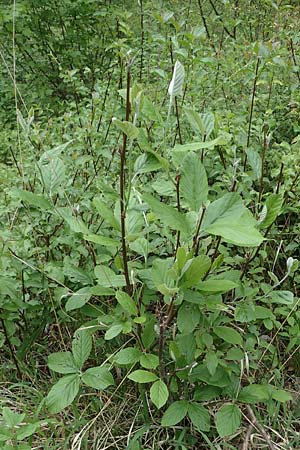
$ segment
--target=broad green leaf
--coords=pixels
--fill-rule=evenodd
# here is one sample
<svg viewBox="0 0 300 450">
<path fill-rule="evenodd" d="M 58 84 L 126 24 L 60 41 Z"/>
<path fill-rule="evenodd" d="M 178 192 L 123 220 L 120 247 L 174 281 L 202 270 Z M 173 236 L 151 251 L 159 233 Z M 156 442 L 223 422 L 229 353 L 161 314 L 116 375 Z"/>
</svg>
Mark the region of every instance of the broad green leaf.
<svg viewBox="0 0 300 450">
<path fill-rule="evenodd" d="M 229 223 L 223 223 L 219 222 L 207 227 L 206 232 L 214 235 L 221 236 L 226 242 L 231 243 L 238 246 L 255 247 L 259 246 L 263 242 L 264 238 L 254 226 L 249 226 L 247 221 L 241 218 Z"/>
<path fill-rule="evenodd" d="M 56 208 L 56 210 L 59 214 L 68 224 L 70 228 L 73 232 L 78 233 L 89 234 L 89 230 L 88 228 L 80 217 L 76 216 L 74 216 L 70 208 L 66 207 L 67 208 Z"/>
<path fill-rule="evenodd" d="M 66 311 L 69 311 L 81 308 L 83 306 L 90 300 L 91 296 L 92 295 L 89 287 L 85 287 L 70 295 L 65 305 Z"/>
<path fill-rule="evenodd" d="M 104 336 L 105 341 L 106 340 L 110 340 L 119 335 L 123 330 L 123 325 L 119 324 L 114 324 L 116 325 L 112 325 L 106 332 Z"/>
<path fill-rule="evenodd" d="M 147 173 L 155 171 L 161 169 L 162 165 L 158 158 L 152 153 L 148 152 L 146 152 L 139 156 L 138 157 L 135 162 L 134 167 L 134 172 L 137 174 Z"/>
<path fill-rule="evenodd" d="M 187 261 L 182 270 L 181 278 L 180 279 L 179 284 L 181 288 L 189 288 L 193 287 L 198 284 L 210 268 L 210 258 L 204 255 L 200 255 L 196 257 Z"/>
<path fill-rule="evenodd" d="M 99 213 L 112 227 L 118 231 L 120 231 L 120 224 L 118 220 L 116 218 L 111 207 L 109 207 L 99 198 L 94 198 L 93 203 L 96 209 Z"/>
<path fill-rule="evenodd" d="M 78 367 L 77 367 L 73 356 L 71 352 L 57 352 L 48 356 L 48 367 L 52 370 L 58 373 L 65 374 L 73 374 L 78 372 Z"/>
<path fill-rule="evenodd" d="M 113 360 L 116 363 L 120 365 L 131 365 L 139 361 L 141 355 L 141 351 L 135 347 L 128 347 L 126 348 L 121 350 L 116 354 L 114 355 Z"/>
<path fill-rule="evenodd" d="M 271 310 L 269 308 L 255 305 L 255 319 L 268 319 L 275 320 L 275 316 Z"/>
<path fill-rule="evenodd" d="M 174 230 L 180 231 L 184 233 L 189 233 L 189 225 L 187 221 L 186 216 L 182 213 L 178 212 L 174 207 L 165 204 L 156 199 L 152 196 L 148 194 L 144 194 L 143 197 L 159 220 L 165 225 Z"/>
<path fill-rule="evenodd" d="M 128 377 L 129 379 L 135 382 L 140 383 L 147 383 L 156 381 L 158 378 L 154 373 L 144 370 L 137 370 L 128 375 Z"/>
<path fill-rule="evenodd" d="M 157 336 L 155 329 L 156 320 L 153 318 L 149 319 L 148 319 L 144 327 L 144 329 L 142 333 L 142 342 L 145 349 L 149 349 L 156 338 Z"/>
<path fill-rule="evenodd" d="M 226 404 L 221 407 L 218 411 L 215 418 L 216 427 L 219 435 L 221 438 L 227 436 L 231 435 L 239 428 L 241 421 L 241 412 L 239 408 L 234 404 Z"/>
<path fill-rule="evenodd" d="M 244 357 L 245 356 L 243 351 L 239 348 L 235 347 L 231 347 L 227 353 L 225 358 L 226 360 L 237 361 L 241 361 Z"/>
<path fill-rule="evenodd" d="M 208 386 L 202 386 L 198 388 L 196 388 L 194 395 L 194 400 L 203 402 L 205 401 L 209 401 L 218 397 L 219 397 L 222 391 L 220 387 L 207 385 Z"/>
<path fill-rule="evenodd" d="M 200 365 L 193 370 L 190 376 L 191 381 L 202 381 L 212 386 L 223 387 L 221 388 L 228 386 L 232 382 L 229 376 L 228 372 L 226 372 L 224 368 L 219 365 L 216 370 L 215 374 L 212 376 L 208 370 L 206 366 Z"/>
<path fill-rule="evenodd" d="M 158 291 L 162 287 L 169 288 L 171 291 L 175 286 L 175 281 L 176 275 L 174 270 L 169 266 L 172 264 L 172 260 L 168 259 L 162 259 L 156 258 L 153 262 L 151 270 L 151 275 L 153 283 L 153 287 L 155 287 Z"/>
<path fill-rule="evenodd" d="M 207 369 L 212 376 L 216 373 L 217 366 L 218 368 L 219 361 L 215 351 L 209 351 L 206 355 L 205 361 Z"/>
<path fill-rule="evenodd" d="M 240 392 L 239 391 L 238 399 L 240 402 L 253 404 L 266 402 L 270 400 L 272 395 L 272 390 L 270 390 L 270 386 L 269 385 L 257 384 L 252 384 L 242 388 Z"/>
<path fill-rule="evenodd" d="M 209 278 L 208 280 L 202 281 L 201 282 L 197 284 L 197 288 L 200 292 L 215 293 L 225 293 L 230 291 L 238 287 L 238 285 L 234 282 L 230 280 L 220 279 L 213 279 Z"/>
<path fill-rule="evenodd" d="M 122 291 L 118 291 L 116 294 L 116 297 L 118 302 L 125 311 L 134 316 L 137 316 L 138 314 L 137 306 L 136 305 L 133 299 L 126 293 Z"/>
<path fill-rule="evenodd" d="M 200 134 L 204 139 L 204 136 L 206 141 L 212 132 L 214 128 L 214 115 L 211 113 L 200 114 L 191 109 L 185 108 L 184 107 L 184 111 L 190 124 L 195 132 L 199 135 Z"/>
<path fill-rule="evenodd" d="M 13 411 L 9 408 L 7 407 L 3 407 L 2 410 L 2 416 L 5 423 L 9 428 L 13 428 L 15 427 L 23 421 L 25 417 L 25 414 L 20 414 Z"/>
<path fill-rule="evenodd" d="M 153 354 L 147 353 L 143 353 L 140 358 L 140 362 L 141 366 L 147 369 L 156 369 L 159 364 L 159 360 L 158 356 Z"/>
<path fill-rule="evenodd" d="M 198 403 L 193 402 L 188 404 L 188 414 L 192 422 L 196 429 L 206 432 L 210 431 L 210 415 L 208 411 L 205 407 Z"/>
<path fill-rule="evenodd" d="M 76 396 L 79 390 L 80 382 L 80 376 L 76 374 L 65 376 L 58 381 L 51 389 L 46 399 L 46 403 L 50 412 L 55 414 L 61 411 L 72 403 Z"/>
<path fill-rule="evenodd" d="M 83 331 L 78 330 L 75 334 L 74 338 L 72 342 L 72 351 L 73 355 L 76 365 L 80 368 L 82 367 L 88 358 L 91 352 L 92 348 L 92 339 L 90 333 L 86 330 L 81 330 Z"/>
<path fill-rule="evenodd" d="M 152 401 L 158 409 L 159 409 L 164 406 L 168 399 L 169 395 L 168 389 L 165 383 L 162 380 L 158 380 L 151 386 L 150 391 L 150 397 Z"/>
<path fill-rule="evenodd" d="M 248 148 L 247 150 L 246 148 L 247 159 L 251 167 L 251 168 L 255 175 L 255 179 L 258 180 L 260 180 L 262 172 L 262 159 L 258 152 L 250 148 Z"/>
<path fill-rule="evenodd" d="M 64 163 L 62 159 L 58 157 L 51 157 L 49 156 L 45 157 L 43 156 L 40 160 L 38 164 L 39 171 L 41 182 L 46 190 L 50 196 L 59 191 L 63 189 L 65 181 L 65 168 Z"/>
<path fill-rule="evenodd" d="M 206 202 L 208 193 L 208 183 L 207 179 L 206 172 L 203 165 L 200 160 L 199 156 L 192 152 L 191 152 L 186 155 L 183 161 L 181 170 L 180 187 L 180 193 L 183 199 L 193 212 L 194 211 L 198 213 L 203 203 Z"/>
<path fill-rule="evenodd" d="M 185 400 L 179 400 L 171 404 L 165 412 L 163 416 L 161 421 L 161 425 L 166 427 L 171 426 L 173 426 L 180 422 L 186 415 L 188 411 L 188 407 L 189 405 L 187 401 Z"/>
<path fill-rule="evenodd" d="M 197 150 L 213 148 L 218 145 L 224 145 L 231 140 L 231 135 L 227 133 L 222 135 L 221 135 L 214 139 L 210 141 L 205 141 L 194 142 L 182 145 L 178 144 L 175 146 L 173 152 L 179 153 L 183 153 L 197 151 Z"/>
<path fill-rule="evenodd" d="M 292 292 L 291 291 L 287 291 L 283 290 L 281 291 L 274 291 L 269 294 L 270 299 L 271 297 L 271 302 L 285 305 L 292 305 L 294 301 L 294 296 Z"/>
<path fill-rule="evenodd" d="M 255 310 L 255 306 L 253 302 L 249 301 L 240 301 L 236 307 L 234 316 L 236 321 L 243 323 L 247 323 L 252 321 L 256 319 Z"/>
<path fill-rule="evenodd" d="M 231 344 L 241 345 L 243 344 L 243 340 L 241 336 L 237 331 L 232 328 L 225 326 L 218 326 L 213 328 L 214 333 L 219 337 L 225 341 Z"/>
<path fill-rule="evenodd" d="M 104 265 L 97 265 L 94 270 L 99 286 L 100 285 L 107 288 L 110 287 L 116 288 L 118 287 L 122 287 L 126 285 L 126 283 L 124 275 L 117 275 L 113 270 L 108 267 Z"/>
<path fill-rule="evenodd" d="M 109 237 L 94 234 L 90 234 L 88 235 L 84 235 L 84 239 L 90 242 L 92 242 L 102 246 L 109 247 L 116 247 L 120 246 L 120 241 L 116 239 L 113 239 Z"/>
<path fill-rule="evenodd" d="M 273 399 L 278 401 L 284 403 L 293 399 L 292 395 L 288 392 L 284 390 L 280 389 L 275 389 L 272 394 L 272 397 Z"/>
<path fill-rule="evenodd" d="M 171 103 L 174 97 L 182 94 L 182 89 L 184 80 L 185 72 L 183 65 L 177 60 L 175 63 L 173 73 L 172 79 L 169 86 L 168 91 L 168 93 L 170 97 L 170 101 Z"/>
<path fill-rule="evenodd" d="M 34 422 L 36 423 L 31 423 L 24 425 L 16 430 L 16 437 L 18 441 L 24 440 L 25 439 L 35 433 L 38 428 L 40 428 L 41 424 L 40 422 Z M 19 447 L 16 448 L 19 450 Z"/>
<path fill-rule="evenodd" d="M 226 194 L 220 198 L 210 203 L 206 210 L 204 218 L 202 224 L 201 229 L 205 230 L 209 227 L 221 221 L 226 223 L 227 221 L 233 225 L 232 221 L 236 220 L 241 217 L 245 210 L 243 202 L 240 196 L 236 193 L 231 192 Z"/>
<path fill-rule="evenodd" d="M 147 259 L 149 251 L 149 241 L 142 237 L 139 237 L 133 242 L 129 244 L 130 249 L 140 255 L 144 257 L 145 261 L 147 261 Z"/>
<path fill-rule="evenodd" d="M 184 302 L 179 309 L 177 319 L 177 324 L 178 328 L 181 333 L 186 334 L 190 333 L 195 329 L 199 322 L 200 318 L 200 312 L 198 306 L 194 304 Z"/>
<path fill-rule="evenodd" d="M 91 387 L 99 390 L 103 390 L 107 388 L 108 386 L 113 385 L 114 385 L 114 380 L 112 375 L 108 369 L 104 367 L 94 367 L 87 369 L 83 374 L 81 379 L 84 384 Z"/>
<path fill-rule="evenodd" d="M 240 196 L 236 193 L 228 193 L 211 203 L 207 208 L 201 228 L 201 230 L 214 235 L 221 236 L 226 242 L 241 246 L 253 247 L 258 246 L 262 243 L 263 237 L 255 227 L 256 222 L 248 209 L 244 205 Z"/>
<path fill-rule="evenodd" d="M 112 123 L 130 139 L 132 139 L 132 140 L 138 137 L 139 133 L 139 129 L 132 123 L 127 121 L 121 121 L 118 119 L 114 117 L 112 120 Z"/>
<path fill-rule="evenodd" d="M 283 198 L 282 194 L 276 194 L 274 193 L 269 195 L 266 201 L 265 206 L 267 211 L 266 212 L 266 216 L 262 222 L 260 224 L 260 228 L 266 228 L 270 226 L 276 219 L 279 214 L 280 214 L 283 202 Z"/>
<path fill-rule="evenodd" d="M 32 192 L 15 188 L 11 192 L 12 195 L 16 196 L 16 197 L 32 206 L 39 208 L 43 210 L 51 210 L 54 208 L 53 207 L 49 200 L 43 196 Z"/>
</svg>

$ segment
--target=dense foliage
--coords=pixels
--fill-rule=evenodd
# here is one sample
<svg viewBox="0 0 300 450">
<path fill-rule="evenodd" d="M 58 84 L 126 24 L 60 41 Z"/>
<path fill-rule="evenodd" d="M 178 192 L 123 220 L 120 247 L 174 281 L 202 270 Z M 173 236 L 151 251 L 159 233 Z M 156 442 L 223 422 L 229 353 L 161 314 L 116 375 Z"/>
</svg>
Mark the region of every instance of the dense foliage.
<svg viewBox="0 0 300 450">
<path fill-rule="evenodd" d="M 297 1 L 202 0 L 166 1 L 23 0 L 0 6 L 0 55 L 2 60 L 0 176 L 3 189 L 1 200 L 0 305 L 1 393 L 0 449 L 186 449 L 300 449 L 299 425 L 300 403 L 297 386 L 299 378 L 300 314 L 298 298 L 300 134 L 299 111 L 300 56 Z"/>
</svg>

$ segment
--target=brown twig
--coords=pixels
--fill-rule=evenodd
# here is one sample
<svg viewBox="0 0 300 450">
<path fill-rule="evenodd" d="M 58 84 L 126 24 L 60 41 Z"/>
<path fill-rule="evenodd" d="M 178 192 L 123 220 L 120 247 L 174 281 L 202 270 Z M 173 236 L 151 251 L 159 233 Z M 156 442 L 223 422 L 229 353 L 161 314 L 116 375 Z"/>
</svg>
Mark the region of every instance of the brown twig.
<svg viewBox="0 0 300 450">
<path fill-rule="evenodd" d="M 247 431 L 244 442 L 243 443 L 242 450 L 248 450 L 249 446 L 249 443 L 252 432 L 254 428 L 254 427 L 251 422 L 250 424 Z"/>
<path fill-rule="evenodd" d="M 127 135 L 123 132 L 123 143 L 120 149 L 120 174 L 119 178 L 120 182 L 120 211 L 121 233 L 122 250 L 122 254 L 124 273 L 126 284 L 126 289 L 128 294 L 131 295 L 131 285 L 129 275 L 126 240 L 126 217 L 125 194 L 125 171 L 126 157 L 127 139 Z M 130 106 L 130 83 L 131 79 L 130 70 L 130 64 L 127 64 L 127 79 L 126 102 L 126 107 L 125 120 L 128 121 L 129 120 L 131 104 Z"/>
<path fill-rule="evenodd" d="M 264 428 L 258 421 L 252 409 L 249 405 L 246 405 L 246 409 L 250 423 L 251 425 L 259 431 L 265 440 L 268 445 L 270 450 L 276 450 L 276 448 L 273 443 L 270 437 L 267 433 Z"/>
</svg>

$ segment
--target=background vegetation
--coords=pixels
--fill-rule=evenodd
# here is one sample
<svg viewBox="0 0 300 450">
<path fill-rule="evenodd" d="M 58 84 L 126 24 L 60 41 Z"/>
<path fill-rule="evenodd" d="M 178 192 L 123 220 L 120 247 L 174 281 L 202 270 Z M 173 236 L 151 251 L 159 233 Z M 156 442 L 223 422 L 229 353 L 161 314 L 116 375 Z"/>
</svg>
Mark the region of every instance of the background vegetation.
<svg viewBox="0 0 300 450">
<path fill-rule="evenodd" d="M 173 1 L 18 0 L 0 5 L 1 109 L 0 173 L 2 189 L 0 205 L 0 344 L 1 350 L 0 449 L 215 449 L 300 449 L 299 424 L 300 409 L 299 384 L 300 313 L 298 296 L 300 140 L 299 4 L 292 1 L 203 0 Z"/>
</svg>

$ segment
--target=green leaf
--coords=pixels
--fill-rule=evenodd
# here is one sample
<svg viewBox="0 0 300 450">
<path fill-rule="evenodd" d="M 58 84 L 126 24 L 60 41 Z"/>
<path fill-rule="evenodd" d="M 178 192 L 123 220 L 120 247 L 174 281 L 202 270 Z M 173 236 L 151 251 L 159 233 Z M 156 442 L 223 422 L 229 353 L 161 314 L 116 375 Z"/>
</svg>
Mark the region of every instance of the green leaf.
<svg viewBox="0 0 300 450">
<path fill-rule="evenodd" d="M 227 143 L 231 139 L 231 135 L 229 134 L 219 135 L 216 139 L 209 141 L 202 141 L 190 143 L 182 145 L 177 144 L 174 149 L 173 151 L 177 153 L 182 153 L 200 150 L 202 149 L 206 149 L 213 148 L 218 145 L 223 145 Z"/>
<path fill-rule="evenodd" d="M 194 395 L 194 400 L 203 402 L 205 401 L 209 401 L 218 397 L 219 397 L 222 391 L 220 387 L 207 385 L 208 386 L 202 386 L 198 388 L 196 388 Z"/>
<path fill-rule="evenodd" d="M 147 353 L 143 353 L 140 358 L 140 362 L 141 366 L 147 369 L 155 369 L 159 364 L 159 360 L 158 356 L 153 354 Z"/>
<path fill-rule="evenodd" d="M 32 206 L 39 208 L 43 210 L 52 210 L 53 208 L 52 204 L 50 203 L 48 199 L 41 195 L 28 191 L 15 188 L 11 192 L 12 195 L 27 203 Z"/>
<path fill-rule="evenodd" d="M 105 341 L 106 340 L 110 340 L 119 335 L 123 330 L 123 325 L 119 324 L 114 324 L 116 325 L 112 325 L 106 332 L 104 336 Z"/>
<path fill-rule="evenodd" d="M 108 237 L 94 234 L 90 234 L 88 235 L 84 235 L 84 239 L 90 242 L 92 242 L 105 247 L 116 247 L 120 246 L 120 244 L 119 240 L 110 238 Z"/>
<path fill-rule="evenodd" d="M 2 409 L 2 413 L 3 419 L 5 423 L 9 428 L 13 428 L 15 427 L 23 421 L 25 417 L 25 413 L 21 414 L 14 412 L 9 408 L 7 407 L 3 407 Z"/>
<path fill-rule="evenodd" d="M 88 369 L 83 373 L 82 378 L 82 382 L 88 386 L 99 390 L 103 390 L 107 388 L 108 386 L 113 385 L 114 385 L 114 380 L 112 375 L 108 369 L 104 367 L 93 367 Z"/>
<path fill-rule="evenodd" d="M 117 275 L 113 270 L 108 267 L 104 265 L 97 265 L 94 270 L 99 286 L 100 285 L 103 287 L 112 287 L 116 288 L 118 287 L 122 287 L 126 285 L 126 283 L 124 275 Z"/>
<path fill-rule="evenodd" d="M 246 246 L 251 247 L 260 245 L 263 240 L 263 237 L 255 227 L 256 222 L 248 209 L 244 205 L 240 196 L 236 193 L 228 193 L 211 203 L 207 208 L 201 228 L 202 231 L 222 237 L 226 242 L 241 246 Z"/>
<path fill-rule="evenodd" d="M 179 309 L 177 319 L 177 325 L 180 332 L 184 334 L 187 334 L 192 332 L 198 324 L 200 319 L 200 312 L 198 306 L 194 304 L 185 302 Z"/>
<path fill-rule="evenodd" d="M 267 199 L 265 204 L 266 210 L 266 215 L 264 219 L 260 224 L 260 228 L 266 228 L 268 227 L 274 222 L 281 211 L 283 202 L 283 195 L 281 194 L 276 194 L 274 193 L 269 195 Z"/>
<path fill-rule="evenodd" d="M 257 384 L 252 384 L 242 388 L 240 392 L 239 391 L 238 399 L 240 402 L 253 404 L 257 403 L 261 403 L 269 401 L 271 399 L 272 391 L 269 385 Z"/>
<path fill-rule="evenodd" d="M 40 422 L 35 422 L 37 423 L 32 423 L 24 425 L 16 430 L 16 437 L 18 441 L 24 440 L 26 438 L 34 434 L 36 431 L 40 426 Z M 18 449 L 19 450 L 19 446 Z"/>
<path fill-rule="evenodd" d="M 48 361 L 48 367 L 52 370 L 58 373 L 65 374 L 73 374 L 78 372 L 78 368 L 76 365 L 75 361 L 71 352 L 57 352 L 50 355 L 49 354 Z"/>
<path fill-rule="evenodd" d="M 159 409 L 164 406 L 168 399 L 169 395 L 168 389 L 165 383 L 161 380 L 158 380 L 151 386 L 150 391 L 150 397 L 152 401 L 158 409 Z"/>
<path fill-rule="evenodd" d="M 243 323 L 247 323 L 252 321 L 256 319 L 254 302 L 249 301 L 243 301 L 239 302 L 235 309 L 235 311 L 234 316 L 236 321 Z"/>
<path fill-rule="evenodd" d="M 211 351 L 206 354 L 205 363 L 206 361 L 206 366 L 209 372 L 212 376 L 216 373 L 216 370 L 218 366 L 219 362 L 218 358 L 215 352 L 213 351 Z"/>
<path fill-rule="evenodd" d="M 255 247 L 259 246 L 263 242 L 264 238 L 254 226 L 249 226 L 248 221 L 241 218 L 229 223 L 223 223 L 220 221 L 211 226 L 207 227 L 206 232 L 214 235 L 221 236 L 226 242 L 231 243 L 238 246 Z"/>
<path fill-rule="evenodd" d="M 63 160 L 58 157 L 49 156 L 51 155 L 46 152 L 39 161 L 38 166 L 40 174 L 41 181 L 45 189 L 49 194 L 50 196 L 62 189 L 65 182 L 65 168 Z"/>
<path fill-rule="evenodd" d="M 91 295 L 90 289 L 89 287 L 85 287 L 78 290 L 79 291 L 73 293 L 68 299 L 65 306 L 66 310 L 66 311 L 70 311 L 81 308 L 83 306 L 90 300 L 92 293 Z"/>
<path fill-rule="evenodd" d="M 226 342 L 231 343 L 229 344 L 234 344 L 242 346 L 243 342 L 241 335 L 235 330 L 229 327 L 225 326 L 218 326 L 213 328 L 213 330 L 215 334 Z"/>
<path fill-rule="evenodd" d="M 135 382 L 140 383 L 147 383 L 152 382 L 157 380 L 158 378 L 154 373 L 144 370 L 137 370 L 128 375 L 128 377 L 129 379 Z"/>
<path fill-rule="evenodd" d="M 65 376 L 58 381 L 51 389 L 46 399 L 46 403 L 50 412 L 55 414 L 61 411 L 72 403 L 76 396 L 79 390 L 80 382 L 80 376 L 76 374 Z"/>
<path fill-rule="evenodd" d="M 137 306 L 136 305 L 133 299 L 126 293 L 122 291 L 118 291 L 116 294 L 116 297 L 118 302 L 125 311 L 134 316 L 137 316 L 138 314 Z"/>
<path fill-rule="evenodd" d="M 271 299 L 272 303 L 276 303 L 286 305 L 293 305 L 294 300 L 294 296 L 292 292 L 283 290 L 281 291 L 274 291 L 269 294 L 269 296 Z"/>
<path fill-rule="evenodd" d="M 172 79 L 169 86 L 168 91 L 168 93 L 170 97 L 170 103 L 174 97 L 182 94 L 182 89 L 184 80 L 185 72 L 183 65 L 177 60 L 175 63 L 173 73 Z"/>
<path fill-rule="evenodd" d="M 139 361 L 141 355 L 141 351 L 135 347 L 128 347 L 126 348 L 121 350 L 116 354 L 115 354 L 113 358 L 114 362 L 120 365 L 131 365 Z"/>
<path fill-rule="evenodd" d="M 148 194 L 144 194 L 143 197 L 150 207 L 154 213 L 164 225 L 168 226 L 171 229 L 180 231 L 184 233 L 189 233 L 189 225 L 185 215 L 177 211 L 176 209 L 169 205 L 167 205 Z"/>
<path fill-rule="evenodd" d="M 196 257 L 187 261 L 182 270 L 181 276 L 179 284 L 181 288 L 189 288 L 193 287 L 200 282 L 200 281 L 210 268 L 210 259 L 204 255 L 200 255 Z"/>
<path fill-rule="evenodd" d="M 92 348 L 92 339 L 90 333 L 86 330 L 78 330 L 75 334 L 74 338 L 72 342 L 72 351 L 73 355 L 76 365 L 80 368 L 82 367 L 88 358 L 91 352 Z"/>
<path fill-rule="evenodd" d="M 210 415 L 207 409 L 202 406 L 201 404 L 193 402 L 188 405 L 188 414 L 193 424 L 197 430 L 202 430 L 200 431 L 208 432 L 210 429 Z"/>
<path fill-rule="evenodd" d="M 135 162 L 134 167 L 134 172 L 137 174 L 147 173 L 158 170 L 162 167 L 162 165 L 160 161 L 156 155 L 151 152 L 146 152 L 139 156 L 138 157 Z"/>
<path fill-rule="evenodd" d="M 96 209 L 99 213 L 115 230 L 120 231 L 120 224 L 119 222 L 114 215 L 112 208 L 107 206 L 100 198 L 94 198 L 93 203 Z"/>
<path fill-rule="evenodd" d="M 173 426 L 179 423 L 186 415 L 188 411 L 188 407 L 189 405 L 187 401 L 185 400 L 179 400 L 181 401 L 176 401 L 170 405 L 166 411 L 165 412 L 162 418 L 161 425 L 166 427 L 171 426 Z"/>
<path fill-rule="evenodd" d="M 208 138 L 212 132 L 214 128 L 214 115 L 211 113 L 200 114 L 191 109 L 187 108 L 184 108 L 184 111 L 190 124 L 196 133 L 202 135 L 202 138 Z"/>
<path fill-rule="evenodd" d="M 59 214 L 68 224 L 71 230 L 76 233 L 89 234 L 89 230 L 88 228 L 80 217 L 76 216 L 74 216 L 71 209 L 67 207 L 63 207 L 61 208 L 56 208 L 56 210 Z"/>
<path fill-rule="evenodd" d="M 234 404 L 226 404 L 221 407 L 218 411 L 215 418 L 216 427 L 219 435 L 221 438 L 227 436 L 231 435 L 239 428 L 241 421 L 241 412 L 239 408 Z"/>
<path fill-rule="evenodd" d="M 276 389 L 272 394 L 272 397 L 273 399 L 278 401 L 284 403 L 293 399 L 292 395 L 288 392 L 284 390 L 280 389 Z"/>
<path fill-rule="evenodd" d="M 197 288 L 200 292 L 215 293 L 225 293 L 234 289 L 238 287 L 238 284 L 230 280 L 220 279 L 216 279 L 208 278 L 210 279 L 201 282 L 197 284 Z"/>
<path fill-rule="evenodd" d="M 220 387 L 225 387 L 232 383 L 231 379 L 228 373 L 224 368 L 219 365 L 216 370 L 215 374 L 212 376 L 208 370 L 206 366 L 198 365 L 192 372 L 190 376 L 191 382 L 196 381 L 202 381 L 208 384 L 208 385 Z"/>
<path fill-rule="evenodd" d="M 253 172 L 254 172 L 256 181 L 257 180 L 260 180 L 262 172 L 262 159 L 258 152 L 250 148 L 249 148 L 247 149 L 246 150 L 247 158 Z"/>
<path fill-rule="evenodd" d="M 112 123 L 130 139 L 132 139 L 132 140 L 138 137 L 139 133 L 139 129 L 132 123 L 127 121 L 121 121 L 118 119 L 114 117 L 112 120 Z"/>
<path fill-rule="evenodd" d="M 208 183 L 207 179 L 206 172 L 203 165 L 200 160 L 199 156 L 192 152 L 189 152 L 185 157 L 183 161 L 181 170 L 180 187 L 180 192 L 183 199 L 193 212 L 194 211 L 198 213 L 203 203 L 206 202 L 208 193 Z"/>
</svg>

